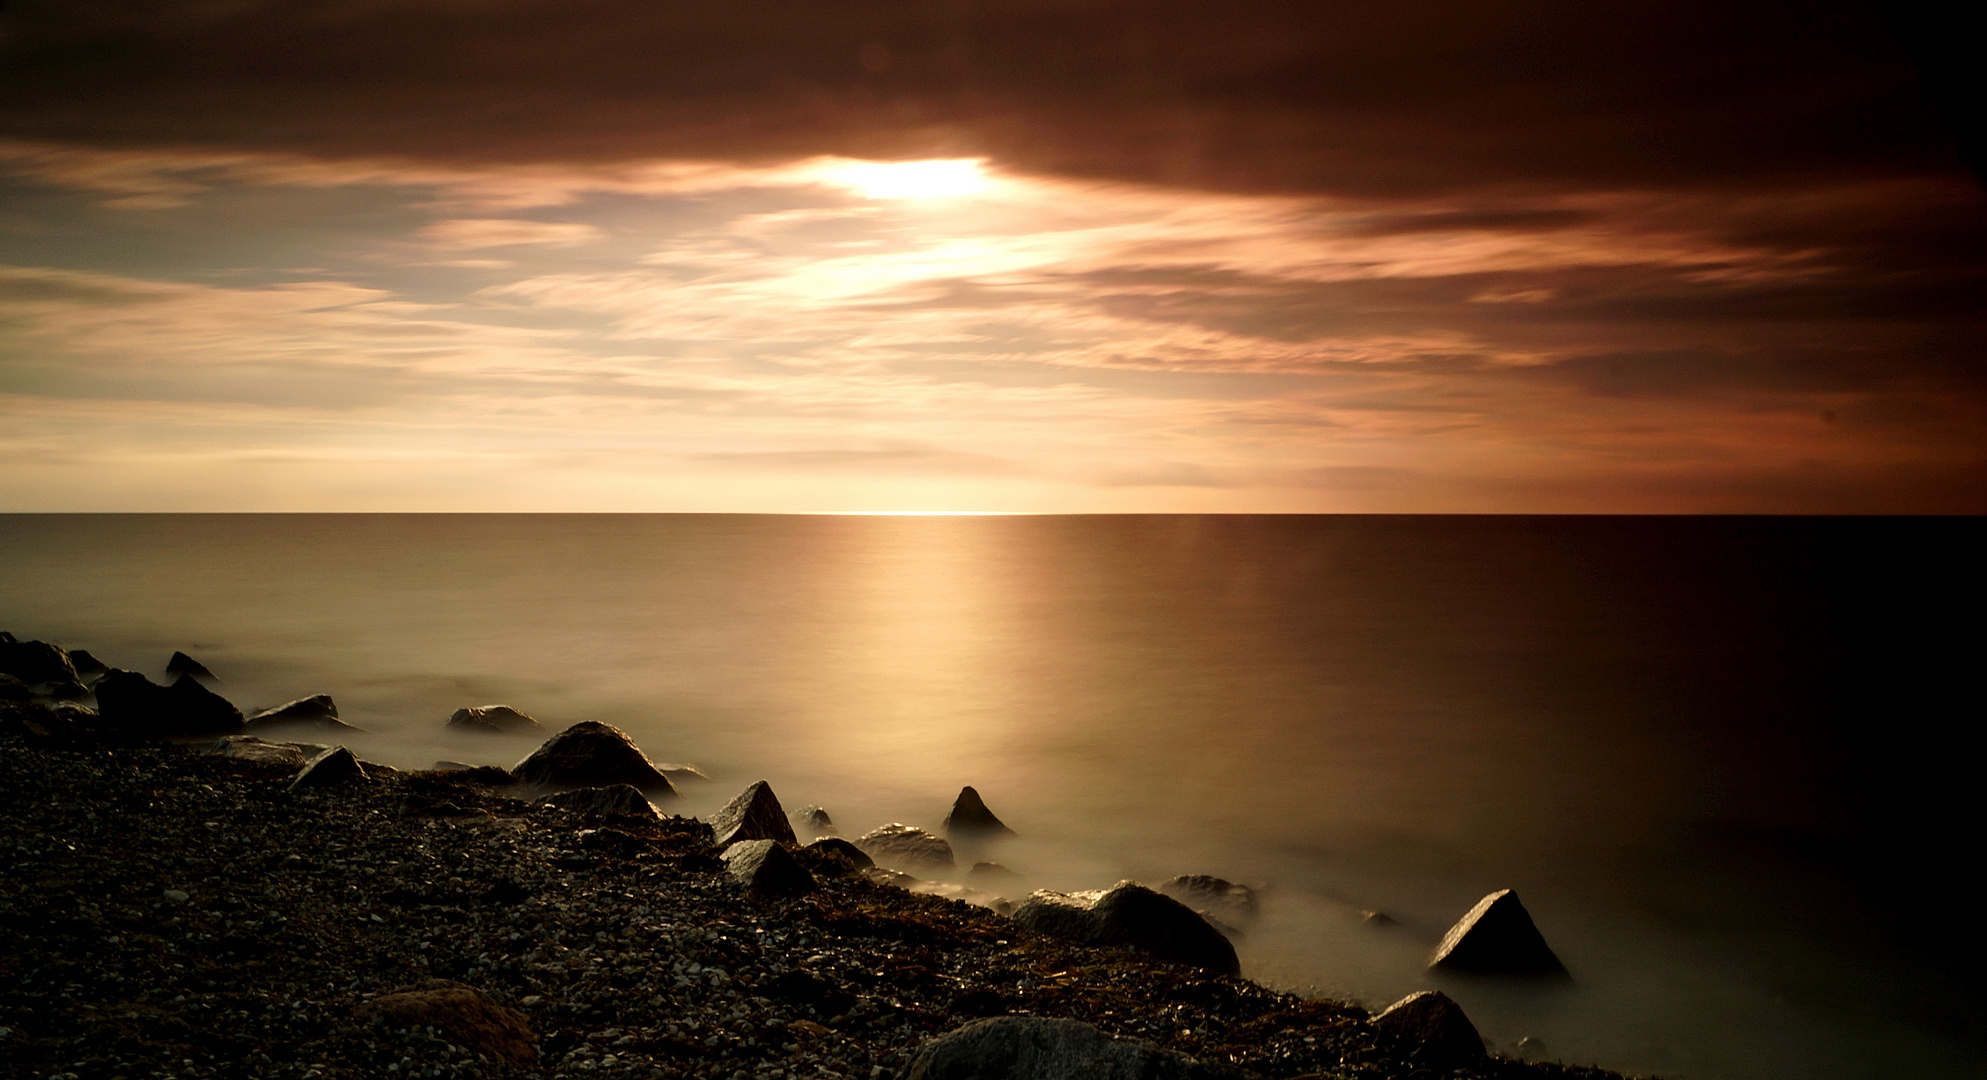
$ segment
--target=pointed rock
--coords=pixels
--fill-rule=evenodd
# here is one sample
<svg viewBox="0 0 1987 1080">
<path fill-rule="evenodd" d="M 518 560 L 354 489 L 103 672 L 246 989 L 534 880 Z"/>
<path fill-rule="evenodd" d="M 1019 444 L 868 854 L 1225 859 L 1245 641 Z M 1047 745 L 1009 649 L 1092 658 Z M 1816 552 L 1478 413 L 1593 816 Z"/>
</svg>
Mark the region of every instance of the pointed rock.
<svg viewBox="0 0 1987 1080">
<path fill-rule="evenodd" d="M 1415 1060 L 1444 1070 L 1466 1067 L 1483 1061 L 1486 1056 L 1485 1045 L 1480 1035 L 1459 1005 L 1439 991 L 1419 991 L 1401 999 L 1373 1018 L 1374 1026 L 1421 1045 L 1413 1055 Z"/>
<path fill-rule="evenodd" d="M 167 675 L 187 676 L 206 681 L 219 682 L 220 680 L 206 667 L 183 652 L 175 651 L 169 659 L 166 669 Z"/>
<path fill-rule="evenodd" d="M 226 700 L 189 676 L 183 675 L 168 688 L 156 685 L 140 673 L 112 669 L 97 683 L 96 694 L 103 724 L 136 734 L 160 737 L 233 734 L 244 730 L 241 712 Z"/>
<path fill-rule="evenodd" d="M 710 816 L 709 821 L 713 831 L 715 845 L 722 848 L 737 842 L 751 840 L 772 840 L 797 844 L 797 838 L 777 798 L 766 781 L 762 780 L 752 785 Z"/>
<path fill-rule="evenodd" d="M 723 858 L 727 872 L 735 879 L 746 885 L 753 894 L 763 896 L 789 896 L 813 890 L 818 885 L 812 874 L 798 863 L 777 841 L 768 839 L 738 841 L 725 850 Z"/>
<path fill-rule="evenodd" d="M 539 797 L 536 802 L 558 807 L 578 813 L 599 816 L 624 816 L 641 818 L 650 821 L 660 821 L 660 816 L 650 802 L 639 790 L 628 784 L 616 784 L 606 786 L 574 789 Z"/>
<path fill-rule="evenodd" d="M 1429 966 L 1473 974 L 1516 975 L 1569 980 L 1570 974 L 1548 945 L 1514 891 L 1507 889 L 1486 895 L 1446 933 Z"/>
<path fill-rule="evenodd" d="M 941 827 L 941 832 L 950 839 L 984 839 L 1002 836 L 1014 836 L 1014 832 L 994 815 L 973 787 L 965 786 L 961 791 Z"/>
<path fill-rule="evenodd" d="M 539 722 L 527 714 L 510 706 L 499 704 L 460 708 L 453 713 L 445 726 L 451 729 L 472 731 L 487 734 L 509 734 L 534 733 L 543 730 Z"/>
<path fill-rule="evenodd" d="M 109 667 L 86 650 L 75 650 L 68 653 L 73 667 L 81 681 L 88 685 L 109 671 Z"/>
<path fill-rule="evenodd" d="M 1163 960 L 1201 967 L 1225 975 L 1239 974 L 1239 961 L 1231 943 L 1199 914 L 1178 901 L 1128 880 L 1107 891 L 1067 894 L 1038 890 L 1013 913 L 1013 921 L 1027 929 L 1083 944 L 1133 947 Z"/>
<path fill-rule="evenodd" d="M 804 832 L 811 837 L 837 836 L 837 829 L 831 817 L 823 807 L 810 805 L 801 808 L 790 815 L 798 833 Z"/>
<path fill-rule="evenodd" d="M 624 732 L 610 725 L 590 720 L 572 725 L 545 742 L 511 771 L 520 783 L 550 791 L 624 783 L 632 785 L 654 801 L 677 798 L 677 792 L 666 778 Z"/>
<path fill-rule="evenodd" d="M 955 864 L 952 848 L 947 841 L 924 830 L 900 823 L 889 823 L 856 839 L 856 845 L 871 856 L 879 865 L 907 870 L 934 870 L 952 868 Z"/>
<path fill-rule="evenodd" d="M 338 746 L 326 750 L 309 759 L 290 783 L 289 790 L 295 791 L 327 787 L 355 780 L 362 781 L 368 779 L 365 769 L 348 748 Z"/>
<path fill-rule="evenodd" d="M 259 711 L 249 716 L 245 722 L 246 730 L 252 734 L 278 728 L 308 729 L 331 732 L 353 732 L 361 730 L 339 720 L 336 706 L 330 696 L 321 694 L 298 699 L 276 707 Z"/>
</svg>

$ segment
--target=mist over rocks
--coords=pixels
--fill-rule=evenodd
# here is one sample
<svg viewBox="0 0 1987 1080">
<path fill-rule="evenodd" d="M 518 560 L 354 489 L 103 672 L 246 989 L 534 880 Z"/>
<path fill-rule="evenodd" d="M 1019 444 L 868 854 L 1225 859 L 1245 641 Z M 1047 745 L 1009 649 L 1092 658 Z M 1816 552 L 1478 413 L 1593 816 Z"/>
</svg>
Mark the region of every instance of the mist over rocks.
<svg viewBox="0 0 1987 1080">
<path fill-rule="evenodd" d="M 909 871 L 933 871 L 949 869 L 955 866 L 953 850 L 946 840 L 914 826 L 892 822 L 866 833 L 854 841 L 855 845 L 869 855 L 880 866 Z"/>
<path fill-rule="evenodd" d="M 709 816 L 715 846 L 722 848 L 743 841 L 766 840 L 797 844 L 797 838 L 776 796 L 767 781 L 761 780 L 753 783 L 742 792 Z"/>
<path fill-rule="evenodd" d="M 205 682 L 219 682 L 220 680 L 203 664 L 181 651 L 174 651 L 169 659 L 165 671 L 166 675 L 179 676 L 189 676 Z"/>
<path fill-rule="evenodd" d="M 1036 892 L 1012 913 L 1014 922 L 1024 928 L 1088 945 L 1132 947 L 1162 960 L 1190 965 L 1230 976 L 1239 974 L 1239 960 L 1231 943 L 1199 914 L 1177 900 L 1127 880 L 1104 892 L 1066 893 L 1043 890 Z"/>
<path fill-rule="evenodd" d="M 571 725 L 541 745 L 510 771 L 521 784 L 548 791 L 626 783 L 632 785 L 653 801 L 679 797 L 674 787 L 624 731 L 598 721 L 584 721 Z"/>
<path fill-rule="evenodd" d="M 533 717 L 508 705 L 492 705 L 458 708 L 444 725 L 448 729 L 488 734 L 512 734 L 535 733 L 542 731 L 542 725 Z"/>
<path fill-rule="evenodd" d="M 1441 991 L 1418 991 L 1394 1003 L 1373 1018 L 1374 1025 L 1419 1045 L 1409 1054 L 1414 1060 L 1438 1069 L 1464 1068 L 1482 1061 L 1486 1055 L 1484 1041 L 1461 1007 Z"/>
<path fill-rule="evenodd" d="M 1254 889 L 1205 874 L 1176 876 L 1160 884 L 1158 890 L 1190 907 L 1211 921 L 1232 929 L 1242 929 L 1254 923 L 1260 915 L 1260 904 Z"/>
<path fill-rule="evenodd" d="M 252 713 L 245 719 L 245 730 L 252 735 L 279 728 L 308 729 L 327 732 L 356 732 L 362 730 L 340 720 L 335 702 L 328 694 L 316 694 Z"/>
<path fill-rule="evenodd" d="M 1431 969 L 1479 975 L 1513 976 L 1570 982 L 1571 975 L 1547 943 L 1528 912 L 1512 889 L 1503 889 L 1487 895 L 1446 932 L 1430 962 Z"/>
<path fill-rule="evenodd" d="M 140 736 L 163 737 L 234 734 L 244 730 L 245 723 L 240 709 L 189 675 L 182 674 L 169 686 L 161 687 L 140 673 L 111 668 L 93 688 L 103 724 Z"/>
<path fill-rule="evenodd" d="M 58 646 L 38 640 L 18 641 L 10 633 L 0 644 L 0 674 L 11 675 L 27 686 L 82 684 L 82 679 L 69 654 Z"/>
<path fill-rule="evenodd" d="M 950 840 L 981 840 L 1015 836 L 1014 831 L 1000 820 L 986 805 L 974 787 L 965 785 L 961 790 L 941 826 L 940 833 Z"/>
<path fill-rule="evenodd" d="M 789 817 L 796 827 L 796 834 L 804 832 L 811 838 L 815 838 L 838 835 L 837 827 L 826 809 L 817 805 L 807 805 L 791 813 Z"/>
</svg>

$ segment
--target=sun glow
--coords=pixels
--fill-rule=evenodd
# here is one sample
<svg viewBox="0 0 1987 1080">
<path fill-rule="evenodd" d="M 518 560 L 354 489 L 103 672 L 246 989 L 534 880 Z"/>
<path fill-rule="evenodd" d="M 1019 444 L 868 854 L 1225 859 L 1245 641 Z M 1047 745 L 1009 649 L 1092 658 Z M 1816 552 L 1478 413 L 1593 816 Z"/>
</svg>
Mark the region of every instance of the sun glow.
<svg viewBox="0 0 1987 1080">
<path fill-rule="evenodd" d="M 851 162 L 836 169 L 834 179 L 854 189 L 869 199 L 941 198 L 976 194 L 988 188 L 989 181 L 982 168 L 985 159 L 939 159 L 907 162 Z"/>
</svg>

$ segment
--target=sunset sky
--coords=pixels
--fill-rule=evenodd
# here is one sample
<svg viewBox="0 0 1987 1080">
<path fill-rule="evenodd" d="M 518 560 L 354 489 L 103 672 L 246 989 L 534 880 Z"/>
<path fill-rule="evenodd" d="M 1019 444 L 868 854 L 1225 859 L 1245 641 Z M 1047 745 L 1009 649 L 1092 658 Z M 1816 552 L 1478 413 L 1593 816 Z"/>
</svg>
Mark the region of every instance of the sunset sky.
<svg viewBox="0 0 1987 1080">
<path fill-rule="evenodd" d="M 1227 3 L 1136 0 L 659 3 L 654 0 L 11 0 L 0 22 L 0 510 L 1987 512 L 1983 197 L 1938 58 L 1939 28 L 1855 5 L 1727 3 Z"/>
</svg>

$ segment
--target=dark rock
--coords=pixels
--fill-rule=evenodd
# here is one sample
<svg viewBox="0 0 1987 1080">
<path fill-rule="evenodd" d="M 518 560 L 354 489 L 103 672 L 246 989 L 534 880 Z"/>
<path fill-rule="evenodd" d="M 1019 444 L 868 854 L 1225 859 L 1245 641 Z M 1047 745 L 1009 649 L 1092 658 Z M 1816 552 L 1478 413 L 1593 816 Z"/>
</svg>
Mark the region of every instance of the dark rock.
<svg viewBox="0 0 1987 1080">
<path fill-rule="evenodd" d="M 442 772 L 455 772 L 469 770 L 476 767 L 467 763 L 444 759 L 435 761 L 431 767 L 431 771 Z"/>
<path fill-rule="evenodd" d="M 562 808 L 573 812 L 604 817 L 613 816 L 635 817 L 651 821 L 660 821 L 660 816 L 649 801 L 639 790 L 628 784 L 616 784 L 600 787 L 573 789 L 540 797 L 536 802 Z"/>
<path fill-rule="evenodd" d="M 1224 1065 L 1202 1061 L 1136 1040 L 1114 1039 L 1095 1028 L 1074 1020 L 1014 1015 L 974 1021 L 924 1044 L 907 1068 L 906 1080 L 1176 1080 L 1240 1080 L 1257 1075 Z"/>
<path fill-rule="evenodd" d="M 625 733 L 610 725 L 590 720 L 572 725 L 550 739 L 511 770 L 520 783 L 543 789 L 560 790 L 624 783 L 632 785 L 654 801 L 678 797 L 675 789 Z"/>
<path fill-rule="evenodd" d="M 1564 980 L 1571 976 L 1547 943 L 1513 890 L 1505 889 L 1487 895 L 1446 932 L 1431 961 L 1431 967 L 1474 974 L 1513 975 Z"/>
<path fill-rule="evenodd" d="M 109 667 L 86 650 L 74 650 L 67 654 L 79 679 L 86 684 L 92 683 L 108 671 Z"/>
<path fill-rule="evenodd" d="M 1178 900 L 1206 916 L 1233 925 L 1248 925 L 1259 917 L 1259 903 L 1255 890 L 1209 875 L 1182 875 L 1170 879 L 1159 886 L 1159 891 Z"/>
<path fill-rule="evenodd" d="M 267 741 L 254 736 L 242 735 L 223 737 L 214 744 L 210 752 L 221 756 L 282 766 L 293 769 L 301 769 L 309 758 L 299 745 Z"/>
<path fill-rule="evenodd" d="M 321 694 L 298 699 L 273 708 L 261 710 L 246 718 L 245 727 L 249 733 L 256 734 L 275 728 L 302 728 L 330 732 L 354 732 L 360 730 L 339 720 L 336 705 L 330 696 Z"/>
<path fill-rule="evenodd" d="M 663 775 L 670 779 L 671 783 L 679 788 L 689 784 L 709 782 L 710 778 L 694 765 L 683 763 L 657 763 L 656 767 Z"/>
<path fill-rule="evenodd" d="M 837 831 L 835 824 L 826 810 L 820 806 L 811 805 L 805 806 L 791 814 L 791 819 L 798 827 L 797 832 L 806 832 L 810 837 L 835 836 Z"/>
<path fill-rule="evenodd" d="M 0 674 L 12 675 L 28 686 L 82 682 L 67 653 L 57 646 L 37 640 L 25 642 L 11 640 L 0 643 Z"/>
<path fill-rule="evenodd" d="M 873 860 L 859 848 L 846 840 L 836 837 L 824 837 L 806 846 L 803 851 L 826 857 L 831 857 L 845 861 L 852 870 L 867 870 L 875 865 Z"/>
<path fill-rule="evenodd" d="M 908 870 L 934 870 L 954 867 L 954 856 L 950 845 L 943 839 L 920 829 L 900 823 L 890 823 L 863 835 L 855 841 L 856 845 L 871 856 L 878 865 Z"/>
<path fill-rule="evenodd" d="M 1015 871 L 999 863 L 987 862 L 977 862 L 969 870 L 967 876 L 968 880 L 980 885 L 995 887 L 1018 880 L 1019 876 Z"/>
<path fill-rule="evenodd" d="M 1398 921 L 1388 914 L 1375 910 L 1367 910 L 1361 912 L 1361 920 L 1363 924 L 1369 927 L 1384 929 L 1399 926 Z"/>
<path fill-rule="evenodd" d="M 458 708 L 444 726 L 448 728 L 490 734 L 507 734 L 534 733 L 542 730 L 541 724 L 532 717 L 508 705 L 486 705 L 488 706 Z"/>
<path fill-rule="evenodd" d="M 46 690 L 47 696 L 57 702 L 81 702 L 89 700 L 91 696 L 91 690 L 81 682 L 51 683 Z"/>
<path fill-rule="evenodd" d="M 709 817 L 716 846 L 723 847 L 740 841 L 767 840 L 796 843 L 797 839 L 777 798 L 765 780 L 754 783 Z"/>
<path fill-rule="evenodd" d="M 34 695 L 28 686 L 17 677 L 10 674 L 0 673 L 0 701 L 7 701 L 23 703 L 32 701 Z"/>
<path fill-rule="evenodd" d="M 386 764 L 360 759 L 359 763 L 368 775 L 374 777 L 395 776 L 400 774 L 400 770 Z"/>
<path fill-rule="evenodd" d="M 1164 960 L 1195 966 L 1227 975 L 1239 974 L 1239 963 L 1232 944 L 1199 914 L 1171 898 L 1127 880 L 1107 892 L 1070 894 L 1037 891 L 1012 914 L 1015 923 L 1029 930 L 1090 945 L 1129 946 Z"/>
<path fill-rule="evenodd" d="M 778 842 L 770 839 L 740 840 L 727 848 L 723 855 L 726 871 L 756 895 L 777 897 L 795 895 L 814 890 L 818 885 L 812 874 L 798 863 Z"/>
<path fill-rule="evenodd" d="M 1414 1060 L 1444 1070 L 1465 1067 L 1482 1062 L 1486 1056 L 1485 1045 L 1480 1035 L 1459 1005 L 1439 991 L 1420 991 L 1403 998 L 1374 1017 L 1372 1022 L 1375 1026 L 1420 1045 L 1411 1055 Z"/>
<path fill-rule="evenodd" d="M 137 673 L 112 668 L 95 686 L 102 721 L 108 726 L 139 734 L 161 737 L 188 735 L 216 735 L 238 733 L 244 728 L 242 714 L 232 704 L 187 675 L 181 675 L 170 687 L 161 687 Z"/>
<path fill-rule="evenodd" d="M 340 746 L 328 749 L 309 759 L 289 785 L 289 790 L 294 791 L 327 787 L 354 780 L 363 781 L 368 778 L 365 768 L 347 748 Z"/>
<path fill-rule="evenodd" d="M 220 681 L 209 669 L 183 652 L 175 651 L 169 659 L 166 669 L 168 675 L 189 676 L 200 680 L 216 682 Z"/>
<path fill-rule="evenodd" d="M 1001 836 L 1014 836 L 1014 832 L 993 814 L 973 787 L 967 786 L 961 790 L 941 827 L 941 832 L 948 838 L 984 839 Z"/>
<path fill-rule="evenodd" d="M 386 994 L 357 1006 L 355 1015 L 397 1028 L 433 1027 L 461 1047 L 527 1069 L 537 1062 L 536 1040 L 524 1015 L 503 1006 L 478 989 L 445 980 L 429 980 L 417 985 Z"/>
</svg>

